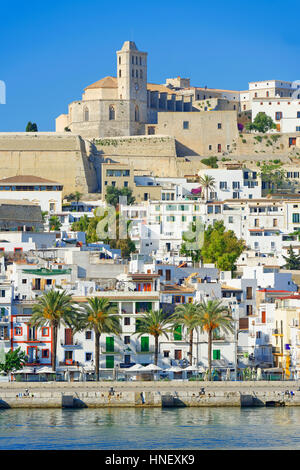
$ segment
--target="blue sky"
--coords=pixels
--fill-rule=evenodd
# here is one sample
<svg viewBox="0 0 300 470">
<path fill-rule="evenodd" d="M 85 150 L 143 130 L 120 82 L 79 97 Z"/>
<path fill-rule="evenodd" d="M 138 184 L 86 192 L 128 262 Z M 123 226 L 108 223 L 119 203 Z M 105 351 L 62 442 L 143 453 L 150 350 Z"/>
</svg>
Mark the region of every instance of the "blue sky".
<svg viewBox="0 0 300 470">
<path fill-rule="evenodd" d="M 40 131 L 54 131 L 54 121 L 59 114 L 67 112 L 67 103 L 80 98 L 84 87 L 107 75 L 116 75 L 116 60 L 115 51 L 120 49 L 125 40 L 134 40 L 140 50 L 148 51 L 148 82 L 164 83 L 166 78 L 178 76 L 189 77 L 192 85 L 241 90 L 248 89 L 248 81 L 269 79 L 300 80 L 300 69 L 299 2 L 287 0 L 284 4 L 279 0 L 226 1 L 179 1 L 161 2 L 154 0 L 150 2 L 140 1 L 53 0 L 9 1 L 1 0 L 0 5 L 0 80 L 5 81 L 7 93 L 5 106 L 0 104 L 0 131 L 24 131 L 28 121 L 36 122 Z"/>
</svg>

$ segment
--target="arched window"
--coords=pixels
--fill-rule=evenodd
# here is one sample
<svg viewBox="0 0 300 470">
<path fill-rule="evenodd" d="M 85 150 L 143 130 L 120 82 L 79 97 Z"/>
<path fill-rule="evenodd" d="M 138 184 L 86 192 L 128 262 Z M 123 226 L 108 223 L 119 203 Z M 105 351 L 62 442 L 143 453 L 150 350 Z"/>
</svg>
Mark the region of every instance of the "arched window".
<svg viewBox="0 0 300 470">
<path fill-rule="evenodd" d="M 136 78 L 138 78 L 138 70 L 136 70 Z"/>
<path fill-rule="evenodd" d="M 139 108 L 136 104 L 135 109 L 135 121 L 138 122 L 139 120 Z"/>
<path fill-rule="evenodd" d="M 140 70 L 140 77 L 142 80 L 143 76 L 143 72 L 141 68 Z"/>
<path fill-rule="evenodd" d="M 119 71 L 119 77 L 121 77 L 121 68 Z"/>
<path fill-rule="evenodd" d="M 83 110 L 84 114 L 84 121 L 89 121 L 89 111 L 88 107 L 84 107 L 84 112 Z"/>
<path fill-rule="evenodd" d="M 109 120 L 115 120 L 115 109 L 113 105 L 110 105 L 109 108 Z"/>
<path fill-rule="evenodd" d="M 119 56 L 119 64 L 121 64 L 121 56 Z"/>
</svg>

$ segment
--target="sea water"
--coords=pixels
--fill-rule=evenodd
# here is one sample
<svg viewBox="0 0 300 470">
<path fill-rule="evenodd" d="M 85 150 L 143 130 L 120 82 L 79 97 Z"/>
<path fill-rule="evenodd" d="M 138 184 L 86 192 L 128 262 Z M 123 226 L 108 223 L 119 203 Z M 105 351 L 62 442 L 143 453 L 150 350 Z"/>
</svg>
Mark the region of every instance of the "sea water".
<svg viewBox="0 0 300 470">
<path fill-rule="evenodd" d="M 16 409 L 0 410 L 0 449 L 37 450 L 51 450 L 55 449 L 66 450 L 155 449 L 173 450 L 178 449 L 201 449 L 205 450 L 218 449 L 300 449 L 300 407 L 260 408 L 178 408 L 166 409 L 150 408 L 146 409 L 136 408 L 70 409 Z"/>
</svg>

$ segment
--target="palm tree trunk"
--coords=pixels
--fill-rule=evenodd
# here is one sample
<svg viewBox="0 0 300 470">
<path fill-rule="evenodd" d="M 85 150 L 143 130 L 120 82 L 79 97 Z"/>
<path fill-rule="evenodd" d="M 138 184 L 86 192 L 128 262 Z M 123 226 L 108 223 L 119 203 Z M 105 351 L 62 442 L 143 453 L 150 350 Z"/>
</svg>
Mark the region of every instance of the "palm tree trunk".
<svg viewBox="0 0 300 470">
<path fill-rule="evenodd" d="M 155 336 L 155 353 L 154 364 L 157 365 L 158 361 L 158 336 Z"/>
<path fill-rule="evenodd" d="M 99 371 L 100 367 L 100 333 L 97 331 L 95 331 L 95 371 L 96 381 L 99 381 L 100 375 Z"/>
<path fill-rule="evenodd" d="M 208 377 L 209 382 L 211 379 L 211 360 L 212 342 L 212 332 L 213 331 L 209 330 L 208 335 L 208 372 L 209 370 Z"/>
<path fill-rule="evenodd" d="M 57 350 L 57 327 L 54 323 L 54 325 L 52 325 L 52 356 L 51 360 L 52 364 L 52 370 L 55 371 L 56 371 Z"/>
<path fill-rule="evenodd" d="M 192 367 L 192 360 L 193 344 L 193 328 L 190 333 L 189 350 L 190 364 Z"/>
</svg>

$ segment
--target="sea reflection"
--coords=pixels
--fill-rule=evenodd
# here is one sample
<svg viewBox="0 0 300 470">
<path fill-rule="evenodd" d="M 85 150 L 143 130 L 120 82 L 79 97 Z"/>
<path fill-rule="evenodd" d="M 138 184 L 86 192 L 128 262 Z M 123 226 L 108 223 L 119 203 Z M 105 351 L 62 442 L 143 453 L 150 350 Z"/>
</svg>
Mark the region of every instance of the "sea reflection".
<svg viewBox="0 0 300 470">
<path fill-rule="evenodd" d="M 300 449 L 300 409 L 296 407 L 274 408 L 208 408 L 178 408 L 164 409 L 120 408 L 69 410 L 65 409 L 37 410 L 0 410 L 0 449 L 248 449 Z"/>
</svg>

